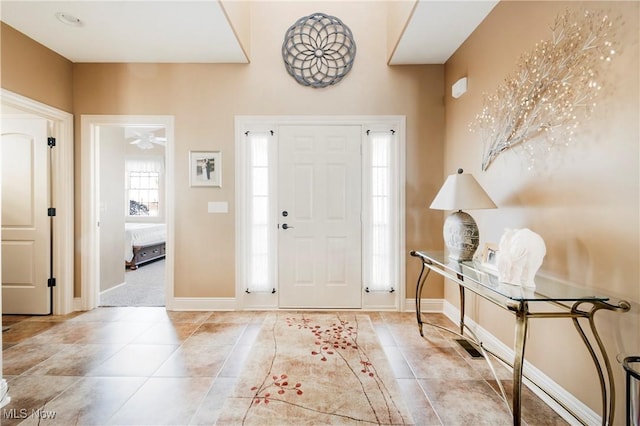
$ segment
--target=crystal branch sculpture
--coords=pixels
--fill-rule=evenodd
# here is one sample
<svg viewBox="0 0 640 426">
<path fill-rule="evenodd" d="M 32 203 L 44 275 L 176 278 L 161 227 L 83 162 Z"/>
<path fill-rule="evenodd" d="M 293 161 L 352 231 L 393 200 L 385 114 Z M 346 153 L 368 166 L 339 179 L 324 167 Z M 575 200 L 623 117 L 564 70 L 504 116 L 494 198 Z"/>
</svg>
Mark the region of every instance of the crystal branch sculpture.
<svg viewBox="0 0 640 426">
<path fill-rule="evenodd" d="M 518 146 L 524 149 L 533 166 L 539 150 L 549 151 L 561 141 L 565 146 L 569 144 L 579 123 L 580 109 L 587 118 L 596 106 L 595 99 L 601 88 L 600 77 L 603 64 L 610 62 L 616 52 L 614 44 L 614 23 L 605 13 L 586 11 L 572 13 L 566 11 L 557 16 L 553 26 L 551 39 L 542 41 L 530 52 L 524 54 L 518 62 L 514 75 L 508 77 L 493 95 L 485 94 L 483 109 L 470 126 L 471 131 L 479 131 L 484 145 L 482 171 L 487 170 L 498 155 L 507 150 Z M 533 144 L 533 140 L 542 142 Z"/>
</svg>

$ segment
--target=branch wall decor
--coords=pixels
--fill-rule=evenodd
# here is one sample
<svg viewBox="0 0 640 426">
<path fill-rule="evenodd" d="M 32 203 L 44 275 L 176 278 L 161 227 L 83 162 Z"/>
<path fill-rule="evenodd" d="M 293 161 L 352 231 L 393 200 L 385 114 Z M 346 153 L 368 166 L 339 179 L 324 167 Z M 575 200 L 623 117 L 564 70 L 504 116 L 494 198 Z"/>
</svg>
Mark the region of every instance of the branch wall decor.
<svg viewBox="0 0 640 426">
<path fill-rule="evenodd" d="M 528 159 L 530 169 L 534 167 L 537 158 L 543 156 L 554 148 L 569 145 L 582 117 L 589 117 L 596 106 L 595 100 L 601 88 L 601 72 L 616 53 L 614 21 L 605 12 L 581 11 L 566 11 L 558 15 L 552 27 L 552 37 L 537 44 L 533 50 L 522 55 L 512 76 L 508 76 L 493 94 L 485 94 L 483 108 L 470 125 L 470 130 L 479 132 L 484 145 L 481 169 L 485 172 L 498 155 L 510 149 L 520 147 Z"/>
<path fill-rule="evenodd" d="M 287 30 L 282 47 L 282 55 L 287 71 L 298 83 L 315 88 L 321 88 L 338 83 L 352 68 L 356 53 L 356 45 L 351 30 L 338 18 L 321 13 L 317 13 L 300 18 Z"/>
</svg>

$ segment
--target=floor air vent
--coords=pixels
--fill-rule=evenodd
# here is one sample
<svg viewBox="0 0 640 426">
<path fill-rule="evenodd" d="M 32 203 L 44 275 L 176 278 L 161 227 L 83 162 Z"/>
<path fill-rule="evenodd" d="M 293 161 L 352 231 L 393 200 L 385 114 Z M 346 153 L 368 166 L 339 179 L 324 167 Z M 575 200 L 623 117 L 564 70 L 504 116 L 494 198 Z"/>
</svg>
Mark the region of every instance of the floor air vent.
<svg viewBox="0 0 640 426">
<path fill-rule="evenodd" d="M 476 358 L 482 358 L 483 356 L 470 342 L 464 339 L 456 339 L 457 343 L 461 345 L 463 349 L 464 349 L 469 353 L 471 357 Z"/>
</svg>

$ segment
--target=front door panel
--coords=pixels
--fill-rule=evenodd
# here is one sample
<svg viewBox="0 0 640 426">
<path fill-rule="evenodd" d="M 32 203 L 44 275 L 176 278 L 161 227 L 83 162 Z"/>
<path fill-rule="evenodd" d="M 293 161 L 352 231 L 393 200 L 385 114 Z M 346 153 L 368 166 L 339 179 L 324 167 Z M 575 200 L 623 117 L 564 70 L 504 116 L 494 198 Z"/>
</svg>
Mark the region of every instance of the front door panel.
<svg viewBox="0 0 640 426">
<path fill-rule="evenodd" d="M 278 160 L 278 207 L 279 221 L 278 250 L 279 306 L 285 308 L 360 308 L 362 304 L 361 265 L 361 130 L 359 126 L 284 126 L 279 129 Z"/>
</svg>

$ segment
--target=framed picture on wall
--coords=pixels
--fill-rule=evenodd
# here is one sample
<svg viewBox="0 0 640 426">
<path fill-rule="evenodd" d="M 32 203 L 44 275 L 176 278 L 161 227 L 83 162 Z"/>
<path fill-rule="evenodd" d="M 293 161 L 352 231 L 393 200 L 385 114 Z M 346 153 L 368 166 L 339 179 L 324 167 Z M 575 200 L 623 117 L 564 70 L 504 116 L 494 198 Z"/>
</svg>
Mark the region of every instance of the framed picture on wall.
<svg viewBox="0 0 640 426">
<path fill-rule="evenodd" d="M 221 151 L 190 151 L 189 155 L 190 167 L 190 187 L 221 187 L 221 168 L 222 166 Z"/>
</svg>

